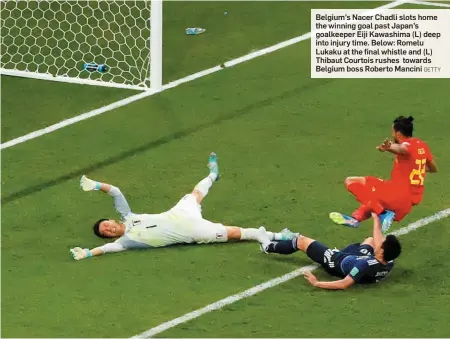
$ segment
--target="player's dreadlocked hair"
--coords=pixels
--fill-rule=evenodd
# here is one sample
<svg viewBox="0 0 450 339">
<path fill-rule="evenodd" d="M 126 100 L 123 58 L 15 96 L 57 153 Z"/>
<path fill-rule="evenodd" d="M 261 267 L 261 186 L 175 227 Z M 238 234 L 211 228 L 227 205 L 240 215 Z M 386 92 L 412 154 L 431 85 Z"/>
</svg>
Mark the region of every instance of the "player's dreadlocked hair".
<svg viewBox="0 0 450 339">
<path fill-rule="evenodd" d="M 100 219 L 94 224 L 93 229 L 94 233 L 97 237 L 104 238 L 108 238 L 108 237 L 99 232 L 99 227 L 101 222 L 109 220 L 107 219 Z"/>
<path fill-rule="evenodd" d="M 399 241 L 396 236 L 392 235 L 388 235 L 385 240 L 382 244 L 382 247 L 384 251 L 383 254 L 383 259 L 386 261 L 390 261 L 395 259 L 400 256 L 401 250 L 401 245 Z"/>
<path fill-rule="evenodd" d="M 408 137 L 412 137 L 413 133 L 413 124 L 414 118 L 411 116 L 408 117 L 400 116 L 393 121 L 393 127 L 396 132 L 401 132 L 404 136 Z"/>
</svg>

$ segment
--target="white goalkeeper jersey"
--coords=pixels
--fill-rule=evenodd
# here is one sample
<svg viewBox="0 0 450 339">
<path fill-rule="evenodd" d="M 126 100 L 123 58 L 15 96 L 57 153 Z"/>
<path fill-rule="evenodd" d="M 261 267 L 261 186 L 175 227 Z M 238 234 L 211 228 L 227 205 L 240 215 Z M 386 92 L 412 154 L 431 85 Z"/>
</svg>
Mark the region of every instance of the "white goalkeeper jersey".
<svg viewBox="0 0 450 339">
<path fill-rule="evenodd" d="M 191 243 L 195 242 L 193 237 L 195 224 L 195 221 L 188 217 L 181 214 L 170 211 L 158 214 L 133 214 L 122 192 L 116 187 L 112 187 L 109 193 L 113 198 L 115 207 L 126 227 L 125 234 L 114 242 L 104 245 L 100 247 L 104 253 L 111 252 L 117 252 L 129 249 L 159 247 L 182 243 Z"/>
<path fill-rule="evenodd" d="M 193 243 L 194 240 L 192 236 L 194 232 L 194 225 L 191 219 L 170 211 L 158 214 L 130 214 L 124 221 L 126 228 L 125 234 L 116 241 L 127 248 L 148 247 L 160 247 L 178 243 Z"/>
</svg>

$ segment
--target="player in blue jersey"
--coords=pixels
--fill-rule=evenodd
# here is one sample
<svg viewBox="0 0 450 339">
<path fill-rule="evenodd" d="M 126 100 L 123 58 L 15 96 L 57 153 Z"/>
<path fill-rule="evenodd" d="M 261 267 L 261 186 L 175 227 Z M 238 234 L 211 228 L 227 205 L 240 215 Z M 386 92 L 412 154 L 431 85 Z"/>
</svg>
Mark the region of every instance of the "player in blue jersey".
<svg viewBox="0 0 450 339">
<path fill-rule="evenodd" d="M 366 239 L 361 243 L 351 244 L 342 250 L 336 249 L 331 249 L 317 241 L 301 235 L 292 240 L 278 241 L 271 241 L 262 228 L 258 241 L 259 240 L 263 252 L 268 253 L 291 254 L 300 250 L 315 262 L 320 264 L 330 275 L 340 277 L 340 280 L 332 281 L 320 281 L 310 272 L 305 272 L 305 277 L 313 286 L 325 289 L 330 289 L 335 290 L 348 288 L 354 284 L 367 284 L 376 283 L 385 278 L 392 269 L 394 265 L 394 260 L 401 254 L 401 246 L 396 236 L 392 235 L 383 236 L 379 216 L 372 212 L 372 217 L 374 221 L 373 232 L 373 236 Z"/>
</svg>

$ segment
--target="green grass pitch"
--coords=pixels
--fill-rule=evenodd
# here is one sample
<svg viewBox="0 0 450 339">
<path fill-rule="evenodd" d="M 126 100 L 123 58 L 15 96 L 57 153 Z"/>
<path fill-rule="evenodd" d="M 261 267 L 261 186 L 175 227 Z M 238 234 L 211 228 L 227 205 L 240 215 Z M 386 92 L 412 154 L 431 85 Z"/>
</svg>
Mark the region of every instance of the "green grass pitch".
<svg viewBox="0 0 450 339">
<path fill-rule="evenodd" d="M 389 175 L 393 158 L 374 149 L 390 132 L 391 120 L 400 113 L 416 117 L 416 134 L 429 143 L 441 172 L 427 178 L 425 198 L 395 229 L 449 207 L 450 163 L 449 80 L 416 79 L 310 79 L 310 40 L 295 45 L 167 91 L 2 151 L 2 297 L 2 337 L 129 337 L 208 304 L 311 263 L 301 254 L 289 257 L 263 256 L 255 243 L 184 246 L 109 255 L 75 263 L 68 251 L 73 246 L 94 247 L 104 243 L 93 235 L 91 225 L 98 217 L 116 217 L 110 197 L 96 192 L 82 192 L 77 184 L 82 174 L 119 186 L 136 212 L 159 213 L 171 207 L 207 173 L 206 160 L 211 150 L 218 153 L 223 178 L 213 186 L 202 207 L 205 218 L 233 225 L 280 230 L 285 227 L 338 247 L 361 239 L 370 233 L 370 222 L 356 230 L 333 225 L 328 218 L 329 211 L 350 211 L 357 205 L 342 183 L 348 175 Z M 312 288 L 301 277 L 161 333 L 162 337 L 441 337 L 450 335 L 450 275 L 448 218 L 402 237 L 404 252 L 390 278 L 377 286 L 353 288 L 344 292 L 328 292 Z M 164 39 L 164 73 L 165 83 L 309 31 L 310 8 L 373 8 L 384 3 L 380 2 L 179 2 L 165 2 Z M 2 77 L 2 142 L 135 94 L 131 91 Z M 185 27 L 202 26 L 208 31 L 200 36 L 185 36 Z M 320 278 L 326 278 L 325 272 L 317 270 Z"/>
</svg>

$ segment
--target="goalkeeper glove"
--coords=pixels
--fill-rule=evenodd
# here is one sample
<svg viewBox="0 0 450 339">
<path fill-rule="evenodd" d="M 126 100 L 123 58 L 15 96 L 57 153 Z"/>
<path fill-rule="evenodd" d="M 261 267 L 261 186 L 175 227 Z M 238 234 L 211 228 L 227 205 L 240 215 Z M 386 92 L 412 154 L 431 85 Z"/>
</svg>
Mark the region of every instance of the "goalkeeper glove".
<svg viewBox="0 0 450 339">
<path fill-rule="evenodd" d="M 83 175 L 80 180 L 80 187 L 85 191 L 99 190 L 101 186 L 101 184 L 100 183 L 90 179 Z"/>
<path fill-rule="evenodd" d="M 71 256 L 72 254 L 73 259 L 78 260 L 79 260 L 91 257 L 92 255 L 91 251 L 88 249 L 83 249 L 79 247 L 74 247 L 76 248 L 70 249 Z"/>
</svg>

